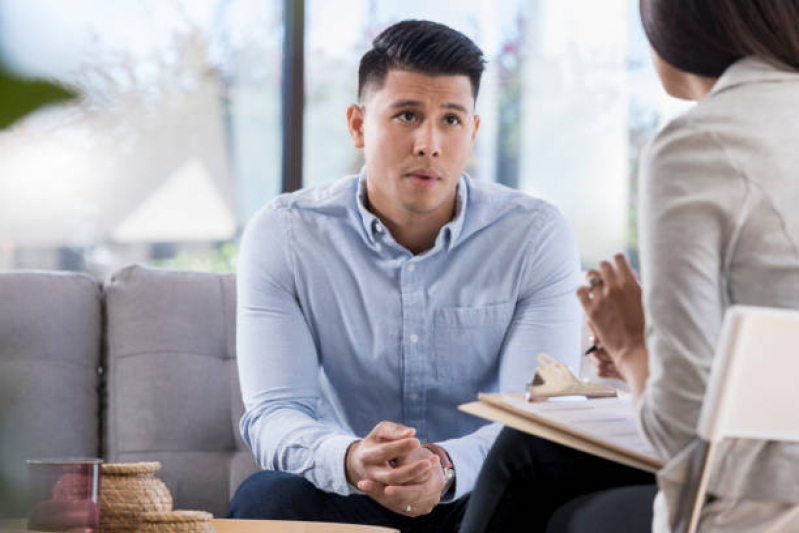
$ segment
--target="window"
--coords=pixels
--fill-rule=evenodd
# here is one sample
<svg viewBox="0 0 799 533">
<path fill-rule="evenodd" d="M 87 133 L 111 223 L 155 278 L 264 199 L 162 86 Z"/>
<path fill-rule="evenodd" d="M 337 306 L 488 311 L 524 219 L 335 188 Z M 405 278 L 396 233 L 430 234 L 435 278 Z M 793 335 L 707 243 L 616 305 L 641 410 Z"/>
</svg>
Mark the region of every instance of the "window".
<svg viewBox="0 0 799 533">
<path fill-rule="evenodd" d="M 255 209 L 279 192 L 280 131 L 279 127 L 282 12 L 270 2 L 251 1 L 179 2 L 106 2 L 91 0 L 71 2 L 68 18 L 53 3 L 40 0 L 22 3 L 9 0 L 2 3 L 2 48 L 11 65 L 27 73 L 52 77 L 78 88 L 80 99 L 42 110 L 0 134 L 0 268 L 65 268 L 102 274 L 134 261 L 198 268 L 223 268 L 231 255 L 229 243 Z"/>
<path fill-rule="evenodd" d="M 99 0 L 74 0 L 67 18 L 52 2 L 0 0 L 0 50 L 9 63 L 24 72 L 51 77 L 79 87 L 81 99 L 42 110 L 0 133 L 0 269 L 57 268 L 84 270 L 102 275 L 133 261 L 163 266 L 219 270 L 234 270 L 236 239 L 251 216 L 281 189 L 281 74 L 284 16 L 281 3 L 253 0 L 106 2 Z M 640 148 L 662 121 L 686 107 L 664 96 L 651 65 L 648 46 L 639 24 L 637 0 L 534 0 L 435 2 L 416 0 L 305 0 L 305 100 L 304 121 L 303 176 L 305 187 L 320 184 L 360 170 L 361 154 L 352 147 L 344 119 L 347 106 L 356 100 L 358 61 L 376 35 L 389 24 L 407 18 L 426 18 L 448 24 L 470 36 L 485 51 L 488 62 L 477 105 L 482 121 L 475 152 L 466 170 L 477 179 L 498 181 L 558 205 L 576 232 L 585 267 L 624 249 L 635 258 L 635 178 Z"/>
<path fill-rule="evenodd" d="M 637 0 L 518 0 L 499 3 L 483 0 L 463 0 L 457 4 L 416 0 L 391 1 L 351 0 L 333 3 L 322 0 L 309 0 L 306 45 L 306 96 L 304 166 L 305 184 L 315 185 L 358 171 L 363 163 L 359 153 L 353 149 L 346 130 L 345 109 L 357 99 L 357 70 L 360 56 L 369 49 L 372 39 L 386 26 L 409 17 L 443 22 L 469 35 L 483 50 L 488 60 L 476 108 L 482 119 L 474 156 L 467 170 L 474 178 L 501 182 L 556 204 L 577 234 L 584 265 L 591 266 L 619 251 L 629 251 L 635 260 L 637 247 L 635 227 L 635 180 L 639 150 L 663 120 L 686 106 L 663 95 L 649 57 L 649 48 L 638 18 Z"/>
</svg>

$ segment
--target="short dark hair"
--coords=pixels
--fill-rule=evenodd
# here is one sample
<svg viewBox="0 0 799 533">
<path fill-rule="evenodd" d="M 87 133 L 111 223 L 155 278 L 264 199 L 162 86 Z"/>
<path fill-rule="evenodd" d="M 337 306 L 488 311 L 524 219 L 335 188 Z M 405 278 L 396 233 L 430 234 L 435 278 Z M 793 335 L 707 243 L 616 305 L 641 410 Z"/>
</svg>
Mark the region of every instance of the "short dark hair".
<svg viewBox="0 0 799 533">
<path fill-rule="evenodd" d="M 445 25 L 429 21 L 419 20 L 405 20 L 388 27 L 373 40 L 372 49 L 365 53 L 360 62 L 359 73 L 358 98 L 362 100 L 367 85 L 382 87 L 389 70 L 393 69 L 410 71 L 433 75 L 466 75 L 470 79 L 473 96 L 476 100 L 485 63 L 483 53 L 473 41 L 463 34 Z"/>
<path fill-rule="evenodd" d="M 639 0 L 642 23 L 649 42 L 661 58 L 678 69 L 695 74 L 717 78 L 733 63 L 743 57 L 753 55 L 771 63 L 790 67 L 799 70 L 799 0 Z"/>
</svg>

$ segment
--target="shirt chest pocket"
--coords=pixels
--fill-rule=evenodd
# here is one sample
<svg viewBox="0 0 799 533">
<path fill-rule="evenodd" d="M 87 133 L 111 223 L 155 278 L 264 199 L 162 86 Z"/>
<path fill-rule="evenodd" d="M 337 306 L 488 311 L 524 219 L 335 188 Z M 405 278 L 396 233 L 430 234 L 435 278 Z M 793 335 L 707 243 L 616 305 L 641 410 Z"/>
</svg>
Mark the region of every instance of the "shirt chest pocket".
<svg viewBox="0 0 799 533">
<path fill-rule="evenodd" d="M 456 382 L 475 382 L 482 381 L 488 373 L 494 371 L 498 361 L 498 355 L 513 313 L 513 303 L 477 307 L 440 308 L 434 312 L 435 364 L 435 376 L 437 380 Z"/>
</svg>

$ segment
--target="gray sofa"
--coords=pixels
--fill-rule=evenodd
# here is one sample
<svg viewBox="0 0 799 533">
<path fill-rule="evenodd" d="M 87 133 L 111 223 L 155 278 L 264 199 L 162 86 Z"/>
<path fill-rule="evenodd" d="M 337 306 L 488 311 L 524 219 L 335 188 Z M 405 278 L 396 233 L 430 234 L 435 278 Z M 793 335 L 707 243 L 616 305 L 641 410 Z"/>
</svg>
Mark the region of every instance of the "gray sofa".
<svg viewBox="0 0 799 533">
<path fill-rule="evenodd" d="M 19 515 L 23 503 L 20 485 L 24 480 L 25 458 L 102 456 L 106 461 L 160 461 L 164 466 L 159 474 L 173 493 L 176 508 L 203 509 L 222 516 L 237 484 L 258 468 L 238 433 L 238 421 L 243 411 L 235 362 L 235 276 L 161 270 L 133 266 L 117 271 L 104 284 L 84 274 L 60 272 L 0 272 L 0 472 L 6 480 L 5 515 Z"/>
</svg>

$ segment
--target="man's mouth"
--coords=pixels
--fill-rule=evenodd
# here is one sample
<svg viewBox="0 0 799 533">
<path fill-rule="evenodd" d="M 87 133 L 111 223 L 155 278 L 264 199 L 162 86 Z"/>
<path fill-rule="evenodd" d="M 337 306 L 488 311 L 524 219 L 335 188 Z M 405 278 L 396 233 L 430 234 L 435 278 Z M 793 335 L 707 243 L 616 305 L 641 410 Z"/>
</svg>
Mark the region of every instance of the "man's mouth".
<svg viewBox="0 0 799 533">
<path fill-rule="evenodd" d="M 413 185 L 419 187 L 423 188 L 432 186 L 440 180 L 440 177 L 434 172 L 427 170 L 420 170 L 416 171 L 413 171 L 407 174 L 408 177 Z"/>
</svg>

